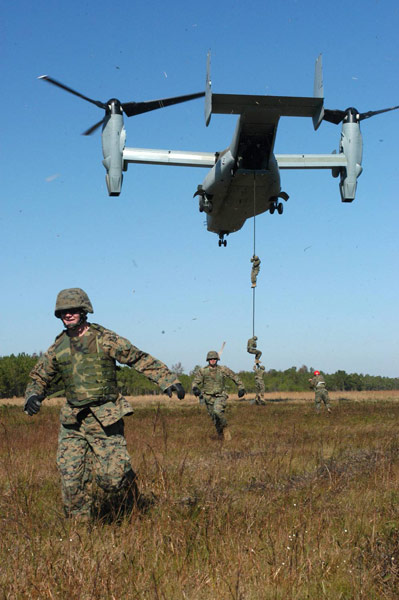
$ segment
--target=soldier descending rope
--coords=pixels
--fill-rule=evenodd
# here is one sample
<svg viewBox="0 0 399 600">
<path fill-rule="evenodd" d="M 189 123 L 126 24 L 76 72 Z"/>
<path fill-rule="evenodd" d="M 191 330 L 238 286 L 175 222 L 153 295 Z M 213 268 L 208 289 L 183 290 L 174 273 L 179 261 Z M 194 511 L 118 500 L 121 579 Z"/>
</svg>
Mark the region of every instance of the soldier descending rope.
<svg viewBox="0 0 399 600">
<path fill-rule="evenodd" d="M 255 355 L 255 363 L 259 363 L 262 353 L 263 352 L 258 349 L 257 348 L 257 336 L 253 336 L 248 340 L 247 345 L 247 352 Z"/>
<path fill-rule="evenodd" d="M 254 288 L 256 287 L 257 279 L 258 273 L 259 275 L 261 261 L 258 256 L 254 254 L 250 260 L 253 264 L 252 263 L 251 274 L 251 287 Z"/>
</svg>

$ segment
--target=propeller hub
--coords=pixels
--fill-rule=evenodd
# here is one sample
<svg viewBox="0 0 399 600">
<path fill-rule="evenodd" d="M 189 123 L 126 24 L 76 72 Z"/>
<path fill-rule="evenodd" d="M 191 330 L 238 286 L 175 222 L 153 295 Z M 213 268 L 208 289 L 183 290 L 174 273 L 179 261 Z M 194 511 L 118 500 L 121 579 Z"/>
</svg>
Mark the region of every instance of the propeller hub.
<svg viewBox="0 0 399 600">
<path fill-rule="evenodd" d="M 359 122 L 360 118 L 360 115 L 357 109 L 353 107 L 350 107 L 345 110 L 345 113 L 344 122 Z"/>
<path fill-rule="evenodd" d="M 122 114 L 123 111 L 121 103 L 118 99 L 114 98 L 111 98 L 106 104 L 107 108 L 106 110 L 108 114 Z"/>
</svg>

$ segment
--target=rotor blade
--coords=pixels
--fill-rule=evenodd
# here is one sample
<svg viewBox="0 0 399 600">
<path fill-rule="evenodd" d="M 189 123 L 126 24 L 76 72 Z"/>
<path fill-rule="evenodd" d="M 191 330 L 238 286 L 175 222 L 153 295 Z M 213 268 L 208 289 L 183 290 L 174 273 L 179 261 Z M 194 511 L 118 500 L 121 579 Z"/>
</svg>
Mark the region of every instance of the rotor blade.
<svg viewBox="0 0 399 600">
<path fill-rule="evenodd" d="M 91 103 L 102 109 L 106 109 L 108 107 L 104 103 L 90 98 L 86 96 L 61 83 L 47 75 L 43 75 L 38 77 L 38 79 L 41 79 L 61 88 L 62 89 Z"/>
<path fill-rule="evenodd" d="M 339 124 L 344 119 L 345 115 L 345 111 L 341 110 L 336 110 L 324 109 L 324 113 L 323 120 L 336 124 Z"/>
<path fill-rule="evenodd" d="M 365 113 L 361 113 L 359 117 L 359 120 L 363 120 L 382 113 L 394 110 L 399 109 L 399 106 L 395 106 L 395 107 L 388 108 L 375 111 L 370 111 Z"/>
<path fill-rule="evenodd" d="M 92 126 L 84 132 L 81 134 L 87 136 L 92 134 L 97 128 L 101 126 L 104 120 L 105 119 L 101 119 L 101 120 Z"/>
<path fill-rule="evenodd" d="M 122 103 L 121 105 L 127 117 L 130 117 L 161 108 L 184 102 L 205 96 L 205 92 L 201 92 L 193 94 L 175 97 L 150 101 L 140 102 L 132 102 Z"/>
</svg>

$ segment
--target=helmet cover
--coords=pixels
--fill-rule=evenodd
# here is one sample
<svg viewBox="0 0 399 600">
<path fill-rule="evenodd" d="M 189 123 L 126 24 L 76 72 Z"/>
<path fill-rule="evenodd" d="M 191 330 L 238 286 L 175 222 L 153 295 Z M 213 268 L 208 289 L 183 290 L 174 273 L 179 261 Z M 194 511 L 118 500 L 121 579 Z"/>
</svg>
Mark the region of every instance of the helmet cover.
<svg viewBox="0 0 399 600">
<path fill-rule="evenodd" d="M 55 310 L 55 317 L 60 318 L 61 311 L 75 308 L 83 310 L 86 313 L 93 313 L 93 308 L 90 300 L 88 296 L 85 291 L 80 288 L 69 288 L 60 291 L 57 296 Z"/>
</svg>

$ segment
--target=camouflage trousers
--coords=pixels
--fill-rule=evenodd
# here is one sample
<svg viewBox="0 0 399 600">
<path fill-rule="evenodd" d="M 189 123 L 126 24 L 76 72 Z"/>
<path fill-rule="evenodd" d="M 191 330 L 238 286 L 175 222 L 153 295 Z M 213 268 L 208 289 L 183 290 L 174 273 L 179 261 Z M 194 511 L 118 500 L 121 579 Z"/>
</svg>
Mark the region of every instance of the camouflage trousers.
<svg viewBox="0 0 399 600">
<path fill-rule="evenodd" d="M 323 402 L 326 408 L 330 410 L 329 397 L 328 392 L 326 388 L 316 388 L 315 393 L 315 407 L 318 412 L 321 410 L 321 403 Z"/>
<path fill-rule="evenodd" d="M 251 272 L 251 283 L 252 285 L 256 285 L 257 279 L 260 269 L 260 267 L 252 267 Z"/>
<path fill-rule="evenodd" d="M 227 425 L 227 421 L 225 417 L 225 413 L 227 397 L 227 394 L 219 395 L 218 396 L 207 394 L 203 394 L 207 411 L 213 422 L 217 432 L 220 436 Z"/>
<path fill-rule="evenodd" d="M 136 476 L 132 469 L 124 435 L 124 423 L 122 418 L 108 426 L 103 426 L 88 408 L 79 413 L 76 424 L 61 424 L 58 443 L 57 464 L 61 478 L 62 497 L 66 516 L 71 517 L 88 518 L 94 516 L 110 516 L 112 512 L 114 517 L 130 511 L 137 497 Z"/>
<path fill-rule="evenodd" d="M 255 355 L 255 358 L 258 362 L 262 355 L 262 351 L 259 350 L 255 348 L 247 348 L 247 352 Z"/>
</svg>

